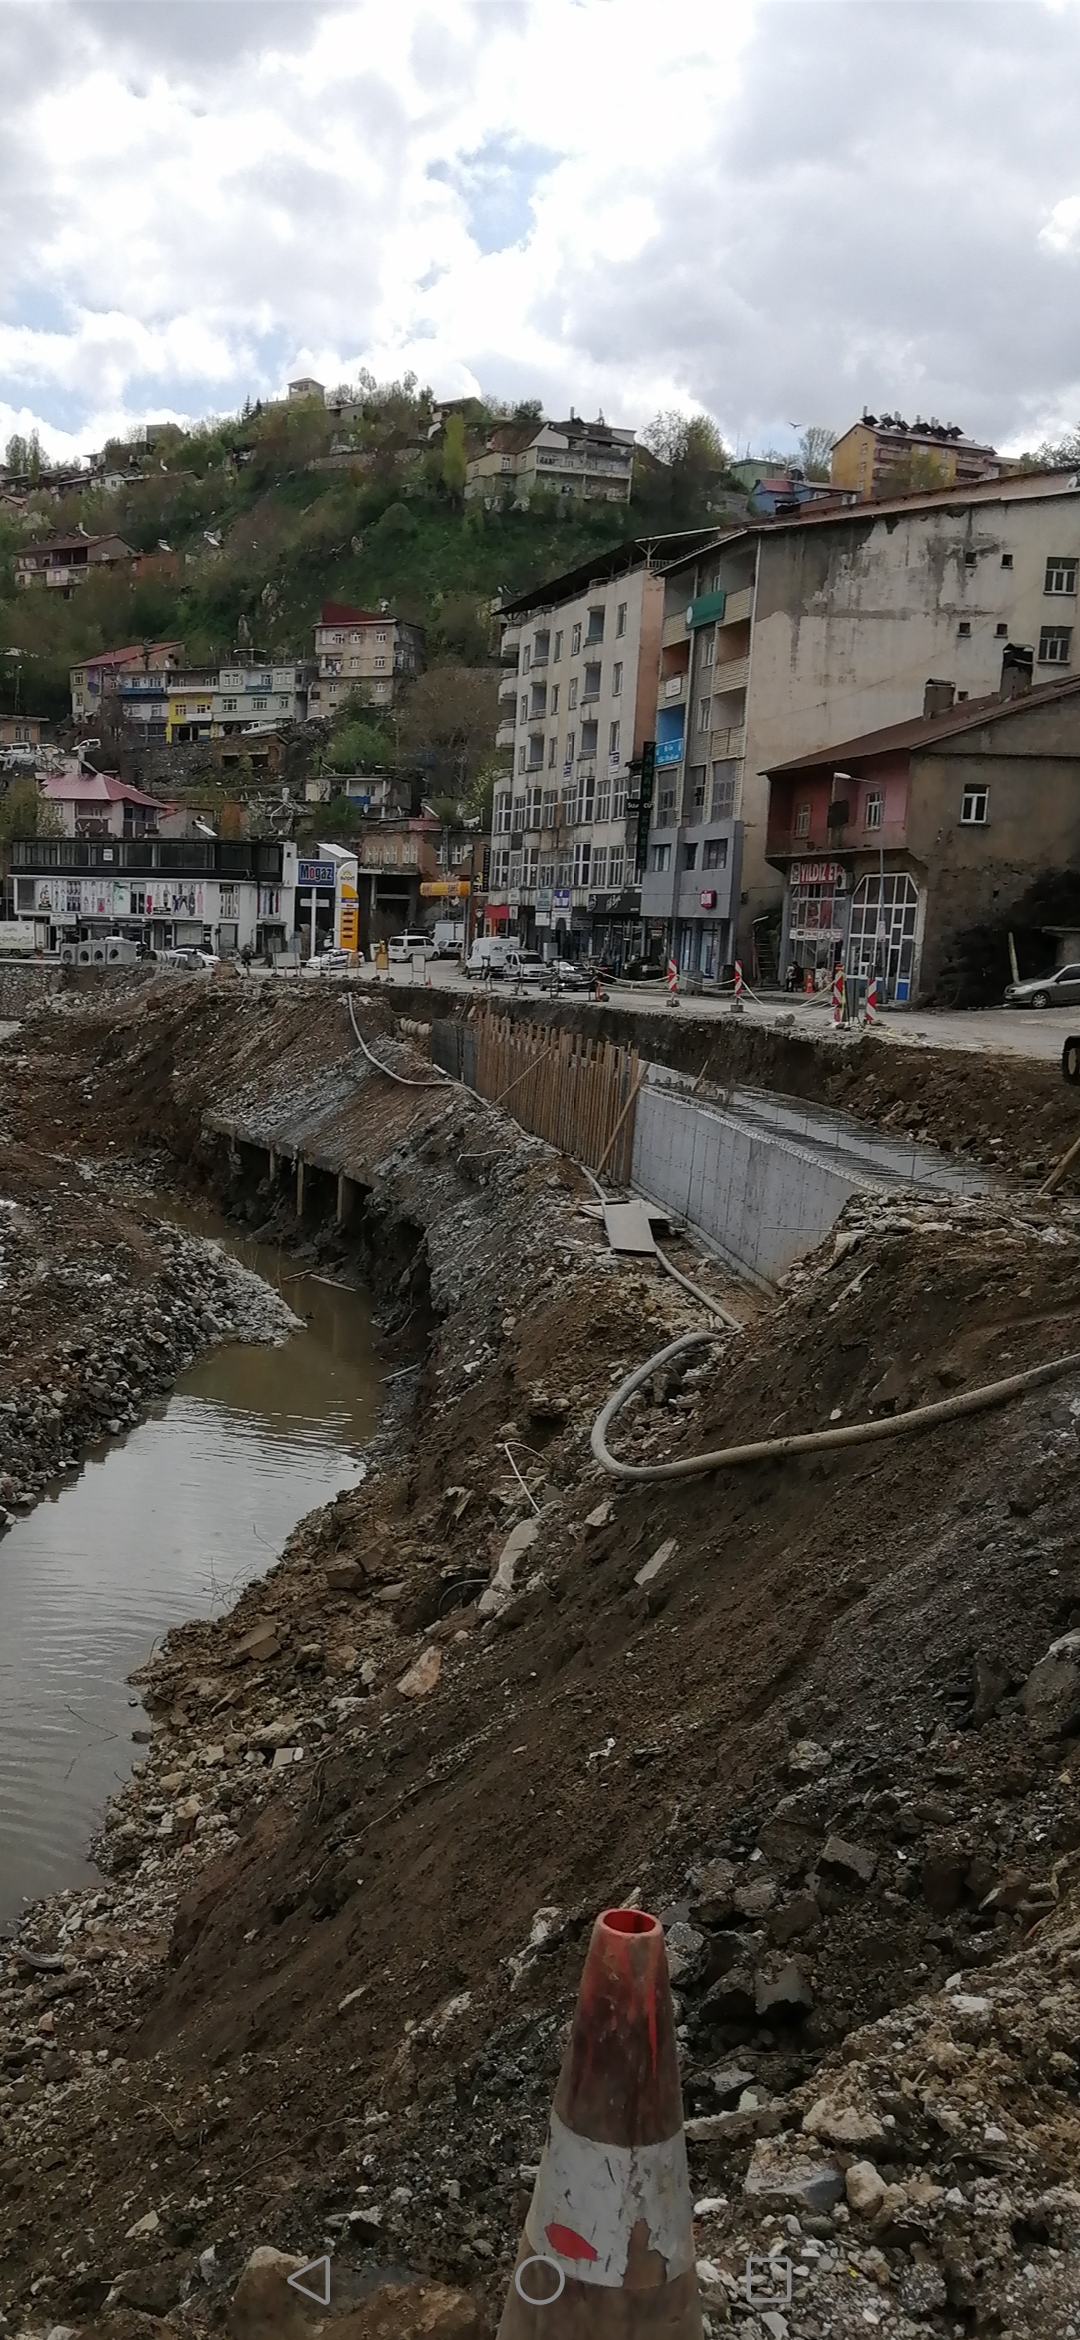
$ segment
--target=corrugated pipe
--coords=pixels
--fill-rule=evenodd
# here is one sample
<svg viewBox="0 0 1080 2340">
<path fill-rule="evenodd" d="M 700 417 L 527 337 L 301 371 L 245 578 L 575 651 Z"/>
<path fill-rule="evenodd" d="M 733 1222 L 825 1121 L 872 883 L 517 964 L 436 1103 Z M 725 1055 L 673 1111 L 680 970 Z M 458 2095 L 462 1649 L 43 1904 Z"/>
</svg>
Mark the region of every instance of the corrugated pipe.
<svg viewBox="0 0 1080 2340">
<path fill-rule="evenodd" d="M 987 1410 L 1080 1369 L 1080 1352 L 1075 1352 L 993 1383 L 890 1417 L 829 1430 L 755 1441 L 659 1464 L 624 1463 L 611 1454 L 606 1442 L 607 1432 L 630 1396 L 671 1360 L 693 1347 L 717 1341 L 725 1336 L 719 1329 L 711 1328 L 685 1334 L 658 1352 L 621 1382 L 594 1421 L 590 1439 L 593 1455 L 610 1474 L 628 1481 L 648 1482 L 700 1475 L 751 1463 L 779 1461 L 794 1455 L 826 1452 L 891 1440 Z"/>
</svg>

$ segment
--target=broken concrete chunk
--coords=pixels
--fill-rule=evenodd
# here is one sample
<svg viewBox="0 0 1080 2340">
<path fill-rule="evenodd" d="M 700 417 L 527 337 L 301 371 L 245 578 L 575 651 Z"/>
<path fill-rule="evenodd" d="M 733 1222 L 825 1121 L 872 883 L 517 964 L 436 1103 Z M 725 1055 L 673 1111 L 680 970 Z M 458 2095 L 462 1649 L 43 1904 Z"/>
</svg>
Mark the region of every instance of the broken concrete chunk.
<svg viewBox="0 0 1080 2340">
<path fill-rule="evenodd" d="M 323 1570 L 324 1579 L 328 1589 L 337 1592 L 349 1592 L 359 1589 L 366 1581 L 366 1572 L 357 1562 L 346 1560 L 334 1560 L 326 1564 Z"/>
<path fill-rule="evenodd" d="M 691 1912 L 697 1922 L 710 1926 L 723 1925 L 733 1912 L 737 1872 L 731 1861 L 716 1859 L 690 1872 Z"/>
<path fill-rule="evenodd" d="M 306 2263 L 304 2257 L 284 2253 L 266 2245 L 253 2250 L 240 2276 L 228 2310 L 227 2325 L 232 2340 L 305 2340 L 310 2330 L 309 2314 L 299 2293 L 288 2285 L 289 2276 L 300 2271 Z"/>
<path fill-rule="evenodd" d="M 594 1534 L 609 1525 L 614 1517 L 614 1502 L 608 1499 L 598 1503 L 587 1516 L 584 1523 L 587 1530 Z"/>
<path fill-rule="evenodd" d="M 808 1978 L 794 1961 L 788 1961 L 773 1978 L 759 1972 L 755 1976 L 755 2008 L 759 2017 L 800 2017 L 814 2006 L 814 1995 Z"/>
<path fill-rule="evenodd" d="M 869 2219 L 880 2209 L 886 2192 L 885 2182 L 871 2162 L 865 2159 L 852 2162 L 845 2174 L 845 2191 L 848 2204 L 854 2215 Z"/>
<path fill-rule="evenodd" d="M 869 1848 L 843 1840 L 840 1836 L 831 1835 L 827 1839 L 821 1854 L 821 1862 L 823 1866 L 866 1883 L 872 1879 L 876 1864 L 876 1856 Z"/>
<path fill-rule="evenodd" d="M 813 1894 L 806 1892 L 793 1896 L 787 1903 L 771 1912 L 768 1929 L 772 1940 L 780 1947 L 795 1938 L 812 1932 L 820 1920 L 819 1905 Z"/>
<path fill-rule="evenodd" d="M 819 1775 L 830 1767 L 832 1759 L 830 1753 L 812 1739 L 802 1739 L 794 1743 L 787 1753 L 785 1768 L 790 1777 L 801 1779 L 808 1779 Z"/>
<path fill-rule="evenodd" d="M 519 1563 L 535 1543 L 540 1523 L 534 1518 L 520 1521 L 504 1542 L 490 1585 L 478 1602 L 479 1615 L 486 1617 L 496 1615 L 507 1605 L 513 1593 L 516 1571 Z"/>
<path fill-rule="evenodd" d="M 736 2145 L 779 2134 L 783 2125 L 782 2107 L 767 2104 L 731 2109 L 694 2118 L 685 2123 L 685 2132 L 688 2142 L 702 2145 L 710 2143 Z"/>
<path fill-rule="evenodd" d="M 876 2113 L 824 2096 L 816 2102 L 805 2115 L 802 2124 L 805 2133 L 819 2138 L 827 2144 L 868 2156 L 885 2152 L 889 2143 L 888 2133 Z"/>
<path fill-rule="evenodd" d="M 270 1620 L 264 1620 L 251 1629 L 234 1644 L 234 1654 L 237 1658 L 257 1663 L 266 1662 L 280 1651 L 281 1641 L 276 1624 Z"/>
<path fill-rule="evenodd" d="M 677 1540 L 669 1537 L 661 1543 L 652 1555 L 635 1574 L 634 1582 L 640 1588 L 655 1579 L 677 1551 Z"/>
<path fill-rule="evenodd" d="M 399 1694 L 408 1699 L 417 1699 L 428 1695 L 438 1683 L 442 1664 L 442 1652 L 437 1646 L 429 1645 L 415 1662 L 399 1680 L 396 1686 Z"/>
<path fill-rule="evenodd" d="M 758 2140 L 744 2182 L 744 2195 L 756 2205 L 775 2211 L 828 2213 L 843 2199 L 844 2179 L 839 2164 L 832 2158 L 815 2158 L 767 2140 Z"/>
<path fill-rule="evenodd" d="M 772 1908 L 777 1898 L 777 1888 L 775 1880 L 767 1875 L 759 1875 L 746 1884 L 736 1888 L 734 1895 L 734 1907 L 740 1915 L 747 1918 L 757 1918 Z"/>
<path fill-rule="evenodd" d="M 1044 1739 L 1065 1735 L 1080 1726 L 1080 1630 L 1073 1630 L 1056 1640 L 1028 1676 L 1020 1695 L 1020 1703 L 1035 1736 Z"/>
</svg>

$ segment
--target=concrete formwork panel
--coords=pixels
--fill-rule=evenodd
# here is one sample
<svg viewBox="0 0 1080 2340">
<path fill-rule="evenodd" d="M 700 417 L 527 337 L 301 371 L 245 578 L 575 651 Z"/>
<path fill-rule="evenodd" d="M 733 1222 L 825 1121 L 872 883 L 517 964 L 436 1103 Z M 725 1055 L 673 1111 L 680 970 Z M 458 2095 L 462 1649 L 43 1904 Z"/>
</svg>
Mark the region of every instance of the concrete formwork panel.
<svg viewBox="0 0 1080 2340">
<path fill-rule="evenodd" d="M 723 1111 L 649 1083 L 638 1098 L 632 1170 L 633 1188 L 688 1222 L 736 1268 L 763 1283 L 772 1283 L 794 1262 L 819 1244 L 860 1182 L 782 1137 L 753 1132 Z"/>
</svg>

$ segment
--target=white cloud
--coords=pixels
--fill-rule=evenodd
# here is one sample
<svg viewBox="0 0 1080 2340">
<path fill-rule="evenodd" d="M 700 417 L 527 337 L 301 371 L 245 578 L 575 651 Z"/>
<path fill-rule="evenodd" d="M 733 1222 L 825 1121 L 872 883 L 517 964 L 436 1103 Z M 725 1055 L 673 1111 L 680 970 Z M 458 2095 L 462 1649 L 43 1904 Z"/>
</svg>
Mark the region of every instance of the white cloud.
<svg viewBox="0 0 1080 2340">
<path fill-rule="evenodd" d="M 1069 192 L 1080 125 L 1080 15 L 1075 0 L 1028 0 L 1020 42 L 1007 0 L 858 0 L 688 0 L 662 13 L 648 0 L 375 0 L 11 0 L 0 12 L 0 411 L 37 419 L 56 451 L 93 443 L 124 414 L 233 407 L 304 366 L 334 381 L 364 363 L 385 374 L 411 367 L 443 392 L 478 385 L 641 423 L 659 404 L 705 404 L 731 437 L 758 443 L 811 418 L 841 424 L 864 403 L 934 411 L 1002 444 L 1027 444 L 1080 411 L 1072 320 L 1080 199 Z"/>
</svg>

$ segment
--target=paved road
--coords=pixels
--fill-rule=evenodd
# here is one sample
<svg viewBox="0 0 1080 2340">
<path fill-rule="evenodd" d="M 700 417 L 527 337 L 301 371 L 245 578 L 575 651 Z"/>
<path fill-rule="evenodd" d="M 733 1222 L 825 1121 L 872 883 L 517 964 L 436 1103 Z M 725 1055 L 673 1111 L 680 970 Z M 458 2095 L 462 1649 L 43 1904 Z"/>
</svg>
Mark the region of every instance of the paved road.
<svg viewBox="0 0 1080 2340">
<path fill-rule="evenodd" d="M 966 1011 L 894 1011 L 878 1018 L 874 1035 L 889 1044 L 1011 1054 L 1058 1062 L 1065 1034 L 1080 1030 L 1079 1006 L 1041 1011 L 998 1008 Z M 612 983 L 608 988 L 611 1005 L 652 1013 L 713 1021 L 733 1014 L 731 998 L 684 997 L 676 1009 L 669 1007 L 663 986 L 656 984 L 623 985 Z M 798 1031 L 826 1037 L 832 1034 L 831 1005 L 825 994 L 809 998 L 775 994 L 760 1002 L 745 1000 L 742 1020 L 774 1026 L 780 1018 Z M 459 969 L 445 962 L 430 966 L 432 985 L 474 994 L 480 986 L 462 976 Z M 391 989 L 414 983 L 410 970 L 395 967 L 387 980 Z M 496 999 L 510 995 L 510 986 L 496 983 L 492 993 Z M 573 1001 L 585 995 L 569 993 L 563 996 Z"/>
</svg>

